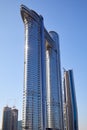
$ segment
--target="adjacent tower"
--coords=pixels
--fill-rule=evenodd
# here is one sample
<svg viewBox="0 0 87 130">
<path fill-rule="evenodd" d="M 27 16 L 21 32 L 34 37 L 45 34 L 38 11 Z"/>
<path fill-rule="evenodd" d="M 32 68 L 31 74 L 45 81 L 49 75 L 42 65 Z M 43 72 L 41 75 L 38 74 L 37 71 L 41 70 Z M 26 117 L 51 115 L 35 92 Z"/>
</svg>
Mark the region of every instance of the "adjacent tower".
<svg viewBox="0 0 87 130">
<path fill-rule="evenodd" d="M 12 113 L 12 129 L 10 130 L 18 130 L 18 108 L 17 110 L 14 106 L 11 111 Z"/>
<path fill-rule="evenodd" d="M 2 130 L 17 130 L 17 129 L 18 125 L 17 127 L 18 119 L 18 110 L 15 108 L 11 108 L 7 106 L 5 107 L 4 108 L 3 113 L 2 126 Z"/>
<path fill-rule="evenodd" d="M 75 88 L 74 83 L 73 70 L 67 70 L 69 71 L 64 70 L 64 78 L 63 82 L 64 88 L 64 121 L 65 125 L 63 126 L 65 126 L 65 130 L 78 130 L 78 117 L 77 106 L 76 99 Z"/>
<path fill-rule="evenodd" d="M 47 114 L 46 112 L 47 119 L 46 117 L 47 121 L 47 125 L 46 127 L 51 129 L 58 130 L 62 130 L 63 128 L 63 123 L 62 121 L 63 117 L 62 112 L 62 95 L 61 78 L 61 73 L 60 69 L 61 71 L 60 64 L 60 55 L 59 42 L 59 38 L 57 33 L 53 31 L 50 31 L 48 36 L 48 34 L 46 34 L 46 41 L 46 98 L 47 96 L 46 103 L 46 108 Z"/>
<path fill-rule="evenodd" d="M 12 124 L 12 120 L 11 107 L 10 109 L 7 105 L 7 107 L 4 107 L 3 113 L 2 126 L 2 130 L 11 130 L 12 126 L 11 128 Z"/>
</svg>

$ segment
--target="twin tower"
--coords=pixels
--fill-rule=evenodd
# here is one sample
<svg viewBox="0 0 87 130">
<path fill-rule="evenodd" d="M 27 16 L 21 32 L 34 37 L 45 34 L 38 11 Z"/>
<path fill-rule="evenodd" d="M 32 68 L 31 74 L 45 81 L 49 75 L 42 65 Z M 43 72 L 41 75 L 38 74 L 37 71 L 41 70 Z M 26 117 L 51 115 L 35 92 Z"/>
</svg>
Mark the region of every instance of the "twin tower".
<svg viewBox="0 0 87 130">
<path fill-rule="evenodd" d="M 51 31 L 48 33 L 44 26 L 43 18 L 40 14 L 39 16 L 35 11 L 29 9 L 25 6 L 21 4 L 21 15 L 24 23 L 25 31 L 25 36 L 24 55 L 24 79 L 23 98 L 23 109 L 22 128 L 24 130 L 63 130 L 63 115 L 62 96 L 61 75 L 60 59 L 59 40 L 57 32 Z"/>
</svg>

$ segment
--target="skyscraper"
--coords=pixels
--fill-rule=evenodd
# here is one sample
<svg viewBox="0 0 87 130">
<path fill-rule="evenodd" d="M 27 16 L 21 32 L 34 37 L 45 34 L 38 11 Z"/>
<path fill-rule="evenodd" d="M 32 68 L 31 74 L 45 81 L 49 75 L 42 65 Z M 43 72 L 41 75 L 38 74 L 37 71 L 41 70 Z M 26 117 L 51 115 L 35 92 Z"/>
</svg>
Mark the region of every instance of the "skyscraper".
<svg viewBox="0 0 87 130">
<path fill-rule="evenodd" d="M 17 130 L 18 126 L 18 111 L 14 106 L 11 110 L 12 114 L 12 129 L 10 130 Z"/>
<path fill-rule="evenodd" d="M 5 107 L 4 108 L 3 113 L 2 126 L 2 130 L 17 130 L 17 126 L 18 116 L 18 110 L 14 108 L 11 108 L 7 106 Z"/>
<path fill-rule="evenodd" d="M 76 99 L 75 88 L 74 83 L 73 70 L 67 70 L 69 71 L 64 70 L 64 82 L 63 80 L 64 88 L 64 116 L 65 130 L 78 130 L 78 119 L 77 106 Z"/>
<path fill-rule="evenodd" d="M 48 33 L 44 26 L 44 24 L 42 16 L 37 14 L 35 11 L 29 9 L 25 6 L 21 4 L 21 15 L 24 23 L 25 29 L 25 33 L 24 62 L 24 81 L 23 100 L 23 115 L 22 124 L 23 130 L 43 130 L 48 129 L 59 130 L 63 130 L 63 118 L 62 99 L 62 95 L 61 80 L 60 61 L 60 57 L 59 42 L 58 35 L 56 32 L 52 31 Z"/>
<path fill-rule="evenodd" d="M 2 130 L 11 130 L 12 120 L 11 107 L 10 109 L 7 105 L 7 107 L 4 107 L 3 113 L 2 126 Z"/>
<path fill-rule="evenodd" d="M 35 11 L 30 10 L 24 6 L 22 4 L 21 8 L 21 12 L 25 27 L 25 38 L 24 61 L 24 82 L 23 99 L 23 113 L 22 126 L 24 129 L 33 130 L 42 130 L 43 128 L 43 116 L 42 99 L 42 69 L 41 48 L 43 39 L 42 35 L 42 31 L 44 30 L 41 29 L 42 25 L 42 17 L 41 17 L 34 12 Z"/>
<path fill-rule="evenodd" d="M 59 129 L 57 130 L 63 129 L 63 122 L 61 122 L 62 120 L 62 95 L 61 84 L 61 80 L 60 63 L 60 57 L 59 42 L 59 38 L 57 33 L 53 31 L 50 31 L 48 36 L 46 33 L 47 37 L 46 38 L 46 93 L 47 97 L 46 101 L 46 105 L 47 115 L 46 113 L 47 119 L 46 117 L 47 121 L 47 128 L 52 128 Z"/>
</svg>

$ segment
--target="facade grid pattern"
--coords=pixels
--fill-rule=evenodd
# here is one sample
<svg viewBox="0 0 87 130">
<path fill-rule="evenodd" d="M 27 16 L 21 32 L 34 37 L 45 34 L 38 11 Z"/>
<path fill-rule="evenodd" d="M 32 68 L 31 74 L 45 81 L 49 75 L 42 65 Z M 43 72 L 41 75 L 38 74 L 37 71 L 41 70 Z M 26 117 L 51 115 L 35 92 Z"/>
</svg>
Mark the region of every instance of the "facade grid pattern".
<svg viewBox="0 0 87 130">
<path fill-rule="evenodd" d="M 23 5 L 21 7 L 21 13 L 25 28 L 25 39 L 24 58 L 24 79 L 23 98 L 23 115 L 22 126 L 23 130 L 44 130 L 48 129 L 57 130 L 63 130 L 63 124 L 63 119 L 62 115 L 63 113 L 62 104 L 62 100 L 61 81 L 60 62 L 60 54 L 59 47 L 58 34 L 57 33 L 53 31 L 49 33 L 45 29 L 42 16 L 38 15 L 35 11 L 29 9 Z"/>
</svg>

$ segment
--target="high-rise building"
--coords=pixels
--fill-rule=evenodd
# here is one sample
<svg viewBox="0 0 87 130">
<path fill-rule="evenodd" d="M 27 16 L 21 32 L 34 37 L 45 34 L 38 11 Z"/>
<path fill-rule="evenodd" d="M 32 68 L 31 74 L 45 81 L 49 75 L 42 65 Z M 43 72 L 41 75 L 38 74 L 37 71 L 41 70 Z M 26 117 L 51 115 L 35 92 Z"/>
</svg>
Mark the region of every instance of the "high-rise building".
<svg viewBox="0 0 87 130">
<path fill-rule="evenodd" d="M 14 108 L 11 108 L 7 106 L 5 108 L 4 106 L 3 115 L 2 126 L 2 130 L 17 130 L 17 126 L 18 116 L 18 110 Z"/>
<path fill-rule="evenodd" d="M 21 15 L 24 23 L 25 31 L 25 36 L 24 55 L 24 80 L 23 99 L 23 111 L 22 126 L 23 130 L 44 130 L 48 129 L 57 130 L 63 130 L 63 117 L 62 98 L 62 93 L 61 80 L 60 61 L 59 39 L 57 33 L 53 31 L 51 31 L 48 33 L 44 26 L 44 24 L 42 16 L 37 14 L 35 11 L 29 9 L 25 6 L 21 4 Z"/>
<path fill-rule="evenodd" d="M 76 100 L 75 87 L 74 83 L 73 70 L 66 70 L 68 71 L 64 70 L 64 78 L 63 82 L 64 88 L 64 126 L 65 130 L 78 130 L 78 118 L 77 105 Z"/>
<path fill-rule="evenodd" d="M 10 109 L 7 105 L 5 108 L 4 106 L 3 115 L 2 126 L 2 130 L 11 130 L 12 126 L 11 128 L 12 122 L 12 118 L 11 107 Z"/>
<path fill-rule="evenodd" d="M 47 122 L 47 128 L 54 128 L 59 130 L 63 129 L 63 122 L 61 122 L 62 120 L 62 95 L 61 84 L 61 80 L 60 63 L 60 58 L 59 41 L 58 34 L 56 32 L 52 31 L 50 31 L 48 35 L 46 32 L 47 37 L 46 35 L 46 97 L 47 95 L 46 104 L 46 109 L 47 113 L 46 114 L 47 118 L 46 116 Z"/>
<path fill-rule="evenodd" d="M 17 130 L 18 126 L 18 111 L 14 106 L 11 111 L 12 111 L 12 129 L 10 130 Z"/>
</svg>

